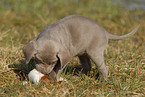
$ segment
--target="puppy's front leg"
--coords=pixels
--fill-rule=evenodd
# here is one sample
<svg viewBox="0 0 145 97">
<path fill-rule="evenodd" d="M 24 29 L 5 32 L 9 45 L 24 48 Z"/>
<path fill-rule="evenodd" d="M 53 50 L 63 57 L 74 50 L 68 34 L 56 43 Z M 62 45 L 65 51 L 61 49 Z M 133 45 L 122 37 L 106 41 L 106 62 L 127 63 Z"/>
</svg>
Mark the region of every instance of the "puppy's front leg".
<svg viewBox="0 0 145 97">
<path fill-rule="evenodd" d="M 66 67 L 67 64 L 63 65 L 62 69 L 61 66 L 61 64 L 57 63 L 59 64 L 56 64 L 55 68 L 50 72 L 49 76 L 51 80 L 51 82 L 58 82 L 60 78 L 60 75 L 65 67 Z"/>
<path fill-rule="evenodd" d="M 57 79 L 57 75 L 55 71 L 53 70 L 49 73 L 50 81 L 53 82 L 57 82 L 58 80 Z"/>
</svg>

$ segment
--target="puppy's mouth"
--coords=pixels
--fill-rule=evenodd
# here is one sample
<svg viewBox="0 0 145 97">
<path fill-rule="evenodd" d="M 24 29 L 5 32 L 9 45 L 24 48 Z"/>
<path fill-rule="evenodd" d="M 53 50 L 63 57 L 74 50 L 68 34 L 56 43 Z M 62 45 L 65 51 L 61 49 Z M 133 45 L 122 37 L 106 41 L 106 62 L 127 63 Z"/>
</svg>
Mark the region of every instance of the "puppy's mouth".
<svg viewBox="0 0 145 97">
<path fill-rule="evenodd" d="M 37 70 L 44 74 L 49 74 L 54 68 L 56 64 L 54 64 L 48 65 L 44 64 L 40 63 L 42 64 L 35 64 Z"/>
<path fill-rule="evenodd" d="M 51 62 L 46 61 L 48 60 L 43 60 L 42 62 L 41 57 L 40 59 L 37 55 L 37 58 L 35 55 L 34 60 L 35 58 L 35 64 L 37 65 L 35 65 L 37 69 L 43 73 L 48 74 L 52 72 L 50 71 L 54 71 L 52 70 L 56 71 L 60 68 L 61 68 L 60 60 L 58 56 L 57 57 L 56 59 L 52 60 L 51 61 Z"/>
</svg>

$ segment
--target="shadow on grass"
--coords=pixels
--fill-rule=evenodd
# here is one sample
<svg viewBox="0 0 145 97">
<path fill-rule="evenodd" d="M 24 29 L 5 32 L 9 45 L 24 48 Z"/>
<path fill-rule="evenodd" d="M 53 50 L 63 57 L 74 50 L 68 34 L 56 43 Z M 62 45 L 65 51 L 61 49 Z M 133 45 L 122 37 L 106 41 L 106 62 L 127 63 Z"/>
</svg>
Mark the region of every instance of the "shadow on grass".
<svg viewBox="0 0 145 97">
<path fill-rule="evenodd" d="M 20 60 L 20 62 L 19 63 L 15 63 L 8 65 L 8 69 L 9 68 L 15 72 L 13 73 L 16 73 L 20 81 L 25 81 L 23 80 L 27 79 L 27 76 L 30 71 L 35 68 L 35 62 L 33 58 L 29 63 L 29 64 L 26 65 L 25 62 L 25 60 Z"/>
<path fill-rule="evenodd" d="M 18 78 L 19 78 L 20 81 L 23 81 L 27 79 L 27 76 L 30 71 L 35 68 L 36 68 L 35 65 L 36 63 L 34 59 L 32 58 L 30 62 L 28 62 L 30 63 L 26 65 L 25 62 L 25 60 L 20 60 L 20 62 L 18 63 L 14 63 L 9 65 L 8 68 L 9 68 L 15 72 L 13 73 L 16 73 Z M 68 64 L 66 68 L 65 68 L 63 72 L 65 75 L 70 74 L 73 76 L 78 77 L 82 75 L 82 72 L 81 74 L 82 69 L 81 65 L 73 66 Z M 93 78 L 98 79 L 99 76 L 98 71 L 97 73 L 95 69 L 90 71 L 93 73 L 88 73 L 87 76 L 91 77 L 95 77 Z"/>
<path fill-rule="evenodd" d="M 78 77 L 82 75 L 82 71 L 81 73 L 82 69 L 82 67 L 80 65 L 74 66 L 67 65 L 67 66 L 64 71 L 64 74 L 70 74 L 76 77 Z M 99 74 L 97 70 L 98 69 L 93 69 L 85 76 L 87 76 L 97 79 L 99 78 Z"/>
</svg>

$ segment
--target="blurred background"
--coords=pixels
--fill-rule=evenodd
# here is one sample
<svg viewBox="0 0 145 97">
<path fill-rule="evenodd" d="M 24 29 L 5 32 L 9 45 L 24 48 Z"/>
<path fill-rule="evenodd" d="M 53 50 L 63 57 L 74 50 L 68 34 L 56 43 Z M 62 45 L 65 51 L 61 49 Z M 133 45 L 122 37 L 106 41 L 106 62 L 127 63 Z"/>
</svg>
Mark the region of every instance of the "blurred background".
<svg viewBox="0 0 145 97">
<path fill-rule="evenodd" d="M 144 23 L 145 17 L 145 1 L 143 0 L 26 0 L 1 0 L 0 3 L 0 41 L 5 41 L 4 43 L 0 42 L 0 46 L 4 45 L 6 43 L 11 41 L 12 40 L 16 41 L 16 46 L 18 42 L 25 44 L 30 40 L 35 39 L 37 36 L 42 30 L 46 25 L 51 24 L 69 15 L 82 15 L 90 18 L 96 21 L 104 27 L 105 27 L 108 32 L 116 34 L 116 33 L 123 34 L 123 33 L 131 31 L 131 29 L 139 24 L 145 25 Z M 145 28 L 140 28 L 143 29 Z"/>
</svg>

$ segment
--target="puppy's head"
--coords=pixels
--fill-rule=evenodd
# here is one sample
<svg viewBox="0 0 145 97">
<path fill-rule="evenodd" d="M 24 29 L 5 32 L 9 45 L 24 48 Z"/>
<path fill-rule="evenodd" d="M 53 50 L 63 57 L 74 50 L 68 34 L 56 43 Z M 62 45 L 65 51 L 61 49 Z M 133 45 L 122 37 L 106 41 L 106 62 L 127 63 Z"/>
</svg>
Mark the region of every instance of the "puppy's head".
<svg viewBox="0 0 145 97">
<path fill-rule="evenodd" d="M 26 60 L 26 64 L 28 64 L 32 57 L 34 56 L 37 63 L 36 66 L 37 70 L 38 70 L 43 73 L 46 74 L 50 73 L 52 71 L 56 64 L 59 59 L 60 59 L 60 63 L 63 64 L 64 61 L 68 58 L 69 58 L 69 55 L 67 50 L 59 44 L 56 42 L 52 41 L 48 40 L 50 41 L 32 41 L 28 43 L 28 44 L 23 47 L 23 52 Z"/>
</svg>

